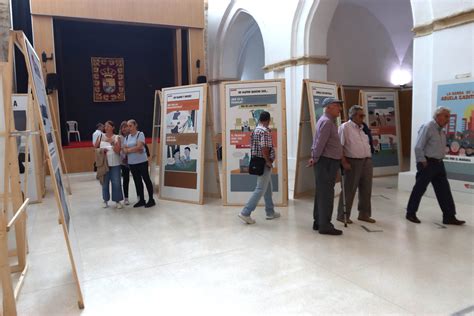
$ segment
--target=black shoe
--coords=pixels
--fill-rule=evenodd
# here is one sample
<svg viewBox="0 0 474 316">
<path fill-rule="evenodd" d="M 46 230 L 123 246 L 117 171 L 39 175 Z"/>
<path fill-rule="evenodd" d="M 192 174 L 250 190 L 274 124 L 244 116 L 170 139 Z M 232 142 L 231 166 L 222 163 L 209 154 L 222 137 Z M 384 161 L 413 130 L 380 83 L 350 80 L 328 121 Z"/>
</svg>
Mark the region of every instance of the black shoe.
<svg viewBox="0 0 474 316">
<path fill-rule="evenodd" d="M 315 222 L 313 222 L 313 229 L 314 231 L 318 231 L 319 229 L 319 225 Z"/>
<path fill-rule="evenodd" d="M 414 215 L 410 214 L 407 214 L 406 217 L 406 219 L 414 223 L 417 223 L 418 224 L 422 222 L 417 218 L 417 216 L 413 214 Z"/>
<path fill-rule="evenodd" d="M 155 200 L 153 199 L 151 199 L 146 203 L 145 208 L 148 208 L 156 205 Z"/>
<path fill-rule="evenodd" d="M 338 229 L 333 228 L 328 230 L 323 231 L 319 231 L 319 234 L 332 235 L 341 235 L 343 234 L 342 230 L 338 230 Z"/>
<path fill-rule="evenodd" d="M 132 206 L 135 208 L 141 207 L 146 205 L 146 204 L 145 200 L 141 200 L 139 201 L 135 204 Z"/>
<path fill-rule="evenodd" d="M 462 225 L 466 223 L 465 221 L 459 220 L 454 217 L 453 217 L 449 219 L 443 219 L 443 224 L 450 225 Z"/>
</svg>

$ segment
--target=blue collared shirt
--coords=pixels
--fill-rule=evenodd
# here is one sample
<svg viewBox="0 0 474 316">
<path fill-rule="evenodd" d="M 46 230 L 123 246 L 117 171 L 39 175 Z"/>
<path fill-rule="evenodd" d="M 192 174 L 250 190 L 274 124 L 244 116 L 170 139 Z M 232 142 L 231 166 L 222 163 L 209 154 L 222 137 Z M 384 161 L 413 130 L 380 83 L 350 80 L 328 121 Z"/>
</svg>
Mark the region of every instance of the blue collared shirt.
<svg viewBox="0 0 474 316">
<path fill-rule="evenodd" d="M 422 162 L 426 161 L 426 157 L 430 158 L 441 159 L 445 158 L 446 139 L 446 135 L 442 127 L 438 125 L 435 120 L 434 120 L 422 125 L 419 130 L 416 144 L 415 149 L 416 162 Z"/>
</svg>

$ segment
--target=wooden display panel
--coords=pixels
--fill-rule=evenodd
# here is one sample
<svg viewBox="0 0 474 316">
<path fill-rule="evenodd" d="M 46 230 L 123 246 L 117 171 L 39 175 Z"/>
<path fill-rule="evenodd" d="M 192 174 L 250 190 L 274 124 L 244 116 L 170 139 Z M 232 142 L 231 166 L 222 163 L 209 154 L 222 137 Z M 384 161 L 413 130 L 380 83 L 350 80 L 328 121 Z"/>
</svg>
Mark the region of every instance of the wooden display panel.
<svg viewBox="0 0 474 316">
<path fill-rule="evenodd" d="M 84 308 L 84 304 L 81 287 L 82 278 L 81 259 L 81 255 L 76 238 L 73 220 L 71 215 L 65 187 L 63 183 L 63 175 L 57 143 L 49 101 L 46 93 L 43 76 L 41 69 L 41 63 L 35 51 L 23 33 L 14 31 L 11 34 L 14 43 L 19 49 L 23 53 L 28 72 L 29 80 L 31 85 L 34 102 L 34 109 L 36 113 L 36 117 L 40 119 L 40 130 L 44 148 L 46 152 L 47 164 L 51 178 L 59 212 L 59 216 L 62 226 L 72 268 L 72 273 L 76 285 L 78 297 L 78 304 L 79 308 Z M 13 51 L 12 43 L 9 51 Z"/>
<path fill-rule="evenodd" d="M 382 176 L 399 174 L 402 159 L 399 114 L 398 91 L 390 89 L 384 89 L 382 90 L 360 90 L 360 103 L 363 107 L 366 115 L 365 122 L 371 130 L 375 151 L 372 156 L 374 176 Z"/>
<path fill-rule="evenodd" d="M 160 155 L 159 136 L 160 132 L 161 116 L 161 91 L 156 90 L 154 100 L 154 111 L 153 115 L 152 136 L 151 150 L 150 165 L 150 175 L 154 190 L 157 188 L 156 181 L 156 169 L 157 165 L 160 165 L 161 158 Z"/>
<path fill-rule="evenodd" d="M 323 113 L 322 102 L 325 98 L 332 97 L 337 98 L 338 92 L 336 83 L 319 81 L 311 81 L 307 79 L 303 80 L 299 129 L 298 137 L 297 156 L 295 178 L 294 195 L 294 199 L 313 194 L 315 191 L 315 183 L 313 170 L 306 167 L 309 159 L 311 158 L 311 149 L 313 140 L 316 130 L 316 125 L 317 121 Z"/>
<path fill-rule="evenodd" d="M 285 80 L 242 81 L 238 82 L 224 82 L 221 86 L 221 97 L 223 132 L 223 205 L 245 205 L 256 185 L 256 176 L 248 174 L 248 164 L 250 160 L 250 139 L 251 133 L 258 124 L 258 118 L 262 110 L 269 111 L 272 118 L 270 125 L 272 131 L 276 157 L 272 173 L 273 199 L 276 206 L 286 206 L 288 202 L 288 180 L 286 126 L 286 109 Z"/>
<path fill-rule="evenodd" d="M 161 152 L 160 183 L 160 198 L 169 200 L 202 204 L 205 192 L 215 196 L 220 195 L 217 175 L 217 163 L 216 156 L 208 149 L 216 146 L 212 138 L 213 133 L 212 128 L 209 124 L 209 109 L 207 100 L 208 88 L 207 84 L 194 85 L 166 88 L 162 90 L 161 127 L 161 140 L 160 144 Z"/>
</svg>

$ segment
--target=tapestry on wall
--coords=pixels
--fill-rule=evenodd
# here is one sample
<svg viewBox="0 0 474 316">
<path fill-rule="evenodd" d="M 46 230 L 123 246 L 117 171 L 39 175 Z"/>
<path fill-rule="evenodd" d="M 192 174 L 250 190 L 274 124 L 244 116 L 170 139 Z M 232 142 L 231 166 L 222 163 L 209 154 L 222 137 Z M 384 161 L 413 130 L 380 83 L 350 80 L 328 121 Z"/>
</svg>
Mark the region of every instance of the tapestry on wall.
<svg viewBox="0 0 474 316">
<path fill-rule="evenodd" d="M 125 92 L 124 69 L 124 62 L 123 58 L 91 57 L 93 84 L 93 102 L 121 102 L 125 101 Z"/>
</svg>

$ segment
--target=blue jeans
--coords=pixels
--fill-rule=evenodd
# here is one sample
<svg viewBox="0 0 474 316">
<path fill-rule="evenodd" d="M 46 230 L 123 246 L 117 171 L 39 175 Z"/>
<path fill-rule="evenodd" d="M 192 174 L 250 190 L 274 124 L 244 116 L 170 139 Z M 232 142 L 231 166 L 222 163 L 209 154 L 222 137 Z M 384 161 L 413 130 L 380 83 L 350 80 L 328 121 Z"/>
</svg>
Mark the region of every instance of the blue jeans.
<svg viewBox="0 0 474 316">
<path fill-rule="evenodd" d="M 116 202 L 120 202 L 123 198 L 120 173 L 121 169 L 120 165 L 118 166 L 109 167 L 109 171 L 105 174 L 102 189 L 102 194 L 104 202 L 110 200 L 109 184 L 111 181 L 112 187 L 112 200 Z"/>
<path fill-rule="evenodd" d="M 241 214 L 245 216 L 250 216 L 251 212 L 253 212 L 257 206 L 263 194 L 264 195 L 265 207 L 266 214 L 270 216 L 274 214 L 274 206 L 272 198 L 272 183 L 271 181 L 272 169 L 266 166 L 265 167 L 263 176 L 257 176 L 257 183 L 256 187 L 247 203 L 243 209 Z"/>
</svg>

